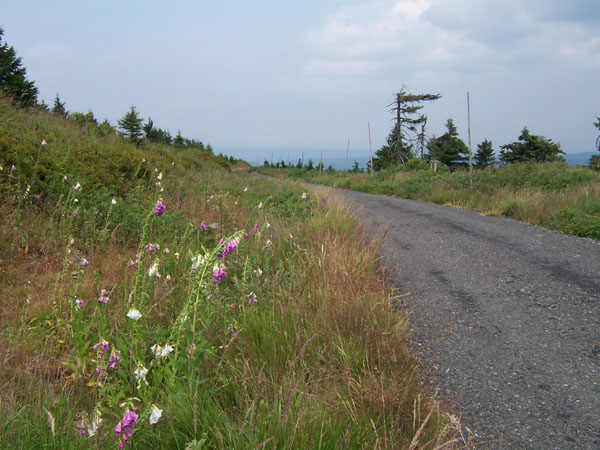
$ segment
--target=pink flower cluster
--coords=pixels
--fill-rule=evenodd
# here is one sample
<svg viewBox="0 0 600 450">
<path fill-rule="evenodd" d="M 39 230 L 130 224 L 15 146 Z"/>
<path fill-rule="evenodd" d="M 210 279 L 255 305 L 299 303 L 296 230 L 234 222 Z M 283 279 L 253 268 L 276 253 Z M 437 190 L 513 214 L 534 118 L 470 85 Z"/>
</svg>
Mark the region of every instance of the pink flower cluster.
<svg viewBox="0 0 600 450">
<path fill-rule="evenodd" d="M 215 266 L 213 269 L 213 279 L 214 283 L 219 283 L 226 275 L 225 267 L 226 266 L 223 265 L 219 266 Z"/>
<path fill-rule="evenodd" d="M 110 299 L 109 294 L 110 296 L 110 293 L 104 289 L 101 289 L 100 294 L 98 298 L 98 302 L 104 304 L 108 303 L 108 302 Z"/>
<path fill-rule="evenodd" d="M 150 243 L 143 247 L 145 248 L 147 253 L 152 253 L 156 250 L 160 250 L 160 246 L 158 243 L 154 244 L 152 243 Z"/>
<path fill-rule="evenodd" d="M 157 202 L 154 212 L 155 216 L 161 216 L 164 214 L 165 210 L 165 205 L 162 199 L 158 201 Z"/>
<path fill-rule="evenodd" d="M 102 340 L 102 341 L 96 344 L 91 348 L 97 352 L 96 356 L 97 360 L 94 361 L 98 364 L 95 370 L 97 372 L 99 380 L 103 380 L 106 378 L 105 369 L 104 358 L 109 350 L 109 344 L 106 340 Z M 119 368 L 121 360 L 120 355 L 120 351 L 113 349 L 110 354 L 106 363 L 106 367 L 112 370 L 116 370 Z"/>
<path fill-rule="evenodd" d="M 240 237 L 236 237 L 235 239 L 226 243 L 218 258 L 220 260 L 229 255 L 229 254 L 237 249 L 240 241 Z"/>
<path fill-rule="evenodd" d="M 114 433 L 118 436 L 120 436 L 119 444 L 119 449 L 123 449 L 124 445 L 132 446 L 131 438 L 133 433 L 133 431 L 138 419 L 138 415 L 136 413 L 136 408 L 132 406 L 131 410 L 128 409 L 120 422 L 116 426 L 114 429 Z"/>
</svg>

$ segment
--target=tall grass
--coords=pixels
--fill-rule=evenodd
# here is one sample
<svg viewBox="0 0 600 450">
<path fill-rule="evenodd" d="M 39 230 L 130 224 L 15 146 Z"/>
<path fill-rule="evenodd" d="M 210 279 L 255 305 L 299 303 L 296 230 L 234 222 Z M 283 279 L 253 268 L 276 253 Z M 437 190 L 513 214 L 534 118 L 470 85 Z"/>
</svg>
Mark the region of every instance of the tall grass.
<svg viewBox="0 0 600 450">
<path fill-rule="evenodd" d="M 0 102 L 0 145 L 11 150 L 2 153 L 0 186 L 9 213 L 0 216 L 0 323 L 0 448 L 110 448 L 131 443 L 134 448 L 383 448 L 450 447 L 456 444 L 457 423 L 420 386 L 417 361 L 409 352 L 407 323 L 393 308 L 396 298 L 377 273 L 377 245 L 363 246 L 363 232 L 340 201 L 304 197 L 297 187 L 283 182 L 253 179 L 242 173 L 230 172 L 206 155 L 183 153 L 160 147 L 136 149 L 112 137 L 90 137 L 73 124 L 50 115 L 21 110 Z M 100 164 L 112 150 L 130 159 L 132 170 L 114 176 L 112 164 Z M 167 205 L 164 215 L 154 214 L 159 198 Z M 16 171 L 3 171 L 15 163 Z"/>
<path fill-rule="evenodd" d="M 434 173 L 426 167 L 421 167 L 417 170 L 404 169 L 383 171 L 372 176 L 368 174 L 340 172 L 334 173 L 321 173 L 317 171 L 290 170 L 286 171 L 268 171 L 273 176 L 285 175 L 295 179 L 301 179 L 313 183 L 367 192 L 420 200 L 480 211 L 484 214 L 509 217 L 564 232 L 600 240 L 600 172 L 585 167 L 569 168 L 563 163 L 531 163 L 512 165 L 473 171 L 473 191 L 469 187 L 469 174 L 465 171 Z"/>
</svg>

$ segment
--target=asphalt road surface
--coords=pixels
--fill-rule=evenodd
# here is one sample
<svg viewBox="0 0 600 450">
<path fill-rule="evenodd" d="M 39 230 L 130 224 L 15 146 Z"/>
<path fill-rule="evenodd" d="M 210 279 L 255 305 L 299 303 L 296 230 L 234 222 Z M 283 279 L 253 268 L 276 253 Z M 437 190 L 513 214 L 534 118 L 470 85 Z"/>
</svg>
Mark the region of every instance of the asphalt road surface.
<svg viewBox="0 0 600 450">
<path fill-rule="evenodd" d="M 335 190 L 345 196 L 372 232 L 385 231 L 382 263 L 391 273 L 414 330 L 414 343 L 428 379 L 441 398 L 452 403 L 461 415 L 464 433 L 469 433 L 477 448 L 560 449 L 600 449 L 600 242 L 562 234 L 509 219 L 482 216 L 478 213 L 421 202 L 355 192 Z"/>
</svg>

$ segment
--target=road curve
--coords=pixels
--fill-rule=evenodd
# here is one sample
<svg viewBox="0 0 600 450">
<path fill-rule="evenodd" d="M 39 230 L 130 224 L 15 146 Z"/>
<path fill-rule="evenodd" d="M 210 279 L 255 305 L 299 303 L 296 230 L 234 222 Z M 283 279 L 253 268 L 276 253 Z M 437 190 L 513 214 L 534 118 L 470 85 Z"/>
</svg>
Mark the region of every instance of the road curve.
<svg viewBox="0 0 600 450">
<path fill-rule="evenodd" d="M 442 398 L 456 405 L 466 431 L 470 431 L 479 448 L 557 449 L 572 448 L 583 449 L 600 447 L 600 242 L 562 234 L 509 219 L 482 216 L 478 213 L 428 203 L 349 191 L 335 190 L 344 196 L 373 233 L 383 229 L 385 233 L 382 261 L 393 277 L 409 316 L 414 332 L 414 342 L 432 385 Z"/>
</svg>

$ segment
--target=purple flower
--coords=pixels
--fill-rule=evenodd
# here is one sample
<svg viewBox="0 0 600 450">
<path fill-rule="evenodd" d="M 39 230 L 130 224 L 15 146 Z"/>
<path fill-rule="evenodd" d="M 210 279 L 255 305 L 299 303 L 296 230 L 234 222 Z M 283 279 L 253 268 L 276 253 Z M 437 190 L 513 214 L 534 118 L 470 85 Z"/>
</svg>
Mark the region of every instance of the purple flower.
<svg viewBox="0 0 600 450">
<path fill-rule="evenodd" d="M 113 370 L 115 370 L 119 367 L 120 363 L 120 351 L 116 350 L 113 350 L 109 358 L 107 363 L 109 368 Z"/>
<path fill-rule="evenodd" d="M 169 254 L 170 252 L 169 248 L 165 248 L 164 251 L 165 254 Z"/>
<path fill-rule="evenodd" d="M 41 197 L 41 194 L 36 194 L 33 198 L 34 202 L 36 202 L 40 201 Z"/>
<path fill-rule="evenodd" d="M 239 237 L 231 241 L 227 242 L 222 251 L 220 255 L 218 255 L 218 259 L 222 259 L 238 248 L 239 241 Z"/>
<path fill-rule="evenodd" d="M 202 229 L 206 229 L 207 228 L 207 224 L 203 221 L 200 225 L 200 226 Z"/>
<path fill-rule="evenodd" d="M 257 303 L 257 297 L 252 291 L 251 293 L 247 295 L 248 303 L 248 304 Z"/>
<path fill-rule="evenodd" d="M 224 265 L 218 266 L 215 265 L 213 269 L 213 277 L 214 283 L 219 283 L 226 275 L 225 267 Z"/>
<path fill-rule="evenodd" d="M 98 372 L 98 377 L 100 380 L 104 380 L 105 379 L 105 375 L 102 366 L 98 366 L 96 369 L 97 374 Z"/>
<path fill-rule="evenodd" d="M 127 410 L 123 418 L 117 425 L 114 429 L 114 433 L 122 438 L 119 442 L 119 448 L 122 449 L 123 445 L 132 446 L 131 438 L 133 431 L 138 419 L 138 415 L 135 413 L 135 409 L 136 408 L 132 407 L 133 411 L 131 410 Z"/>
<path fill-rule="evenodd" d="M 44 139 L 42 140 L 40 145 L 43 147 L 44 146 L 46 146 L 46 142 Z"/>
<path fill-rule="evenodd" d="M 267 240 L 266 245 L 265 243 L 265 248 L 269 249 L 270 248 L 271 248 L 273 244 L 271 240 Z"/>
<path fill-rule="evenodd" d="M 84 258 L 81 261 L 81 266 L 83 267 L 87 267 L 89 265 L 89 261 Z"/>
<path fill-rule="evenodd" d="M 13 172 L 16 171 L 16 167 L 13 165 L 11 165 L 11 169 L 9 169 Z"/>
<path fill-rule="evenodd" d="M 165 205 L 163 201 L 162 200 L 158 200 L 154 212 L 155 216 L 161 216 L 164 214 L 165 210 Z"/>
<path fill-rule="evenodd" d="M 106 304 L 109 300 L 109 292 L 104 289 L 101 289 L 100 294 L 98 298 L 98 302 L 104 304 Z"/>
<path fill-rule="evenodd" d="M 75 299 L 75 304 L 77 309 L 79 309 L 83 307 L 85 303 L 85 301 L 81 299 Z"/>
<path fill-rule="evenodd" d="M 78 217 L 78 215 L 77 211 L 73 211 L 72 214 L 73 217 L 76 218 Z"/>
<path fill-rule="evenodd" d="M 256 222 L 254 228 L 254 233 L 258 232 L 259 229 L 258 222 Z"/>
<path fill-rule="evenodd" d="M 243 236 L 246 240 L 249 236 L 249 235 L 247 231 L 245 231 Z"/>
</svg>

